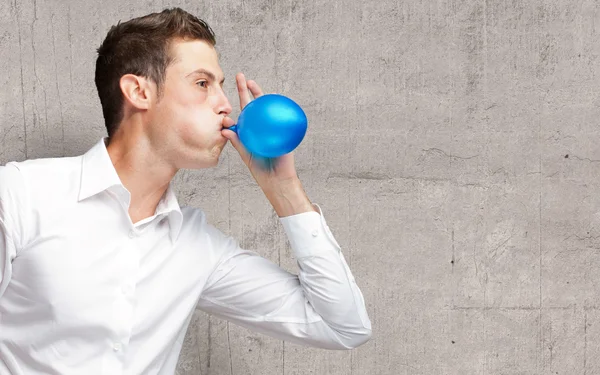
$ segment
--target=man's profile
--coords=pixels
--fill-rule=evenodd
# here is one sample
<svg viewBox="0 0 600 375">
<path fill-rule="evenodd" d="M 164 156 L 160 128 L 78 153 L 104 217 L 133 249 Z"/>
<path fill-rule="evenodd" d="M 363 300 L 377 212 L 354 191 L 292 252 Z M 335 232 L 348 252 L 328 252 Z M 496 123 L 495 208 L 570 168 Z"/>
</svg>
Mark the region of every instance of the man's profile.
<svg viewBox="0 0 600 375">
<path fill-rule="evenodd" d="M 75 374 L 173 374 L 190 319 L 197 308 L 261 333 L 287 341 L 329 349 L 351 349 L 370 339 L 371 327 L 360 290 L 318 206 L 311 204 L 296 174 L 293 152 L 280 157 L 269 170 L 261 167 L 244 148 L 232 130 L 231 105 L 223 90 L 223 73 L 219 65 L 214 34 L 205 22 L 176 7 L 112 26 L 98 50 L 95 78 L 108 135 L 83 155 L 75 157 L 28 160 L 0 166 L 0 375 Z M 178 170 L 214 167 L 227 141 L 232 143 L 281 220 L 298 264 L 298 275 L 291 274 L 254 252 L 240 248 L 235 240 L 210 225 L 200 208 L 180 207 L 170 184 Z M 263 93 L 257 83 L 237 74 L 236 80 L 241 108 Z"/>
</svg>

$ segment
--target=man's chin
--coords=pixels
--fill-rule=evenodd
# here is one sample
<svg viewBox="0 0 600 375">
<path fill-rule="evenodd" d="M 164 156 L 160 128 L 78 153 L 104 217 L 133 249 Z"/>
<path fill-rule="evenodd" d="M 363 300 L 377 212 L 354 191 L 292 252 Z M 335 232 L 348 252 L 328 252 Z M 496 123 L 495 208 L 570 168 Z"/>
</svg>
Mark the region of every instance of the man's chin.
<svg viewBox="0 0 600 375">
<path fill-rule="evenodd" d="M 192 170 L 212 168 L 218 165 L 220 156 L 222 149 L 214 150 L 208 153 L 206 149 L 203 152 L 199 151 L 194 154 L 196 155 L 190 155 L 188 154 L 186 158 L 182 158 L 177 165 L 177 169 L 188 169 Z"/>
<path fill-rule="evenodd" d="M 199 165 L 200 165 L 198 169 L 211 168 L 216 167 L 219 163 L 220 157 L 224 148 L 225 144 L 221 145 L 215 147 L 211 152 L 209 152 L 207 156 L 201 160 L 200 161 Z"/>
</svg>

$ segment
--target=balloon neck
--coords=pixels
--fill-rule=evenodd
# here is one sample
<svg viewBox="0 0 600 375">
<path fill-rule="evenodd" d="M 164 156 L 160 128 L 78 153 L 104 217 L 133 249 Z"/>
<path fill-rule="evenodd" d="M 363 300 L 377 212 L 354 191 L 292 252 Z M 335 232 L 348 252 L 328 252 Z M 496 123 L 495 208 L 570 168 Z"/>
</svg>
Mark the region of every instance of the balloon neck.
<svg viewBox="0 0 600 375">
<path fill-rule="evenodd" d="M 230 130 L 236 133 L 237 135 L 238 129 L 237 123 L 236 125 L 234 125 L 228 128 Z"/>
</svg>

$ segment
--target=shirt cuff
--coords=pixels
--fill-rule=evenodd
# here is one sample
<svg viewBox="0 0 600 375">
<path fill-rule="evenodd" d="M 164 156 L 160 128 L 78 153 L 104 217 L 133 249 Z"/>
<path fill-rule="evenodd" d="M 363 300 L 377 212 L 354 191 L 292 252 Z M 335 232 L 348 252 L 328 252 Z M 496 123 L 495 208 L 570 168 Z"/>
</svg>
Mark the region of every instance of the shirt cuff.
<svg viewBox="0 0 600 375">
<path fill-rule="evenodd" d="M 317 255 L 321 252 L 326 251 L 335 251 L 339 252 L 341 249 L 338 243 L 333 236 L 327 224 L 321 209 L 317 204 L 313 205 L 318 212 L 307 212 L 281 218 L 280 219 L 286 233 L 294 254 L 297 259 Z"/>
</svg>

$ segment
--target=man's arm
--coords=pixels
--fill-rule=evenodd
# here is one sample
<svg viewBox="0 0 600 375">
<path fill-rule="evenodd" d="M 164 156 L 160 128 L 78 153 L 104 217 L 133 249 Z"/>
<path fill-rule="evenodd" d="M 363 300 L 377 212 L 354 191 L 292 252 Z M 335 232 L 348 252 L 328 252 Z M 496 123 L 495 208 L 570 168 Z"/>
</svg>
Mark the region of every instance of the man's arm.
<svg viewBox="0 0 600 375">
<path fill-rule="evenodd" d="M 22 197 L 24 193 L 24 184 L 20 172 L 14 164 L 9 164 L 5 166 L 0 166 L 0 299 L 4 293 L 12 276 L 12 260 L 16 257 L 17 249 L 17 243 L 19 243 L 22 224 L 20 215 L 25 209 Z"/>
<path fill-rule="evenodd" d="M 275 264 L 253 252 L 241 249 L 232 238 L 225 239 L 216 229 L 209 227 L 211 237 L 220 236 L 224 240 L 225 254 L 207 281 L 198 305 L 200 309 L 248 328 L 283 340 L 328 349 L 352 349 L 366 342 L 371 337 L 371 325 L 365 307 L 363 297 L 345 260 L 322 215 L 317 212 L 308 212 L 281 219 L 299 267 L 299 275 L 290 274 Z"/>
<path fill-rule="evenodd" d="M 284 226 L 299 266 L 299 275 L 295 276 L 253 253 L 240 249 L 234 241 L 227 241 L 224 246 L 227 254 L 209 279 L 201 296 L 200 307 L 207 311 L 226 318 L 242 325 L 282 339 L 325 348 L 338 349 L 354 348 L 368 340 L 371 334 L 371 325 L 367 315 L 362 294 L 357 286 L 337 243 L 328 228 L 323 217 L 314 208 L 303 189 L 295 169 L 294 154 L 290 153 L 275 159 L 262 160 L 256 158 L 246 150 L 235 133 L 227 129 L 233 125 L 233 119 L 224 117 L 222 134 L 230 140 L 278 215 Z M 242 110 L 250 101 L 250 93 L 256 98 L 264 94 L 255 81 L 246 81 L 244 74 L 237 74 L 236 79 Z"/>
<path fill-rule="evenodd" d="M 0 298 L 1 298 L 6 288 L 11 277 L 12 271 L 11 262 L 14 257 L 16 252 L 14 246 L 12 238 L 8 234 L 2 215 L 1 200 L 0 202 Z"/>
</svg>

